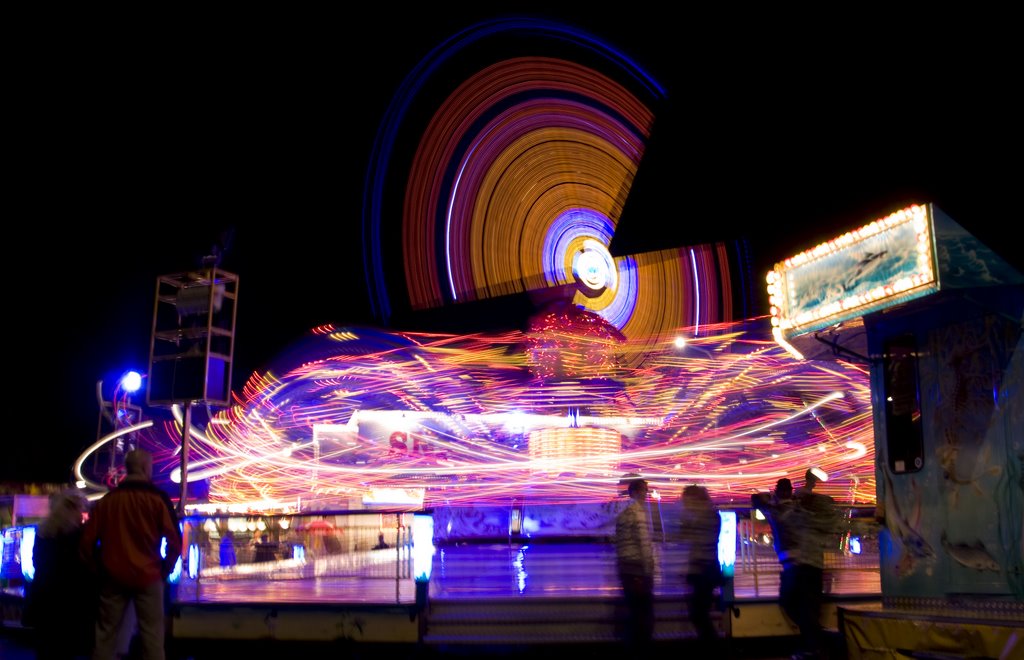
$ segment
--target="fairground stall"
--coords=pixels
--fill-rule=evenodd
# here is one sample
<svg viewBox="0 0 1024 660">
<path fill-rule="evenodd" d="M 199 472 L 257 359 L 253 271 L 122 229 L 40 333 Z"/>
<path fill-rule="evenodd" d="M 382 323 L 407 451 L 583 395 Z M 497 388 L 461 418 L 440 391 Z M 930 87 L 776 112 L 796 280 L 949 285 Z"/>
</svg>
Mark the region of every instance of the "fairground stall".
<svg viewBox="0 0 1024 660">
<path fill-rule="evenodd" d="M 880 554 L 882 601 L 877 607 L 846 606 L 839 613 L 850 657 L 898 657 L 940 657 L 1020 657 L 1024 652 L 1024 475 L 1024 340 L 1022 336 L 1024 277 L 940 210 L 931 204 L 906 208 L 779 263 L 768 276 L 775 339 L 795 355 L 817 360 L 835 358 L 859 361 L 870 367 L 874 425 L 878 519 L 884 522 Z"/>
</svg>

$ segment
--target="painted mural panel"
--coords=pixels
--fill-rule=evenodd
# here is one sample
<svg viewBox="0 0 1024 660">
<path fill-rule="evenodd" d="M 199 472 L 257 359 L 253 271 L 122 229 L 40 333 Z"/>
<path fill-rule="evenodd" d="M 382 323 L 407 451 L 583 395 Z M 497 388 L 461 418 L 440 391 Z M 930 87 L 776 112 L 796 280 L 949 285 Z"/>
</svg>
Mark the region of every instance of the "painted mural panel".
<svg viewBox="0 0 1024 660">
<path fill-rule="evenodd" d="M 913 206 L 894 213 L 795 256 L 776 266 L 769 275 L 770 289 L 777 325 L 789 336 L 820 330 L 830 325 L 933 293 L 937 288 L 933 239 L 931 229 L 930 206 Z"/>
<path fill-rule="evenodd" d="M 931 206 L 931 213 L 936 249 L 936 261 L 938 265 L 940 288 L 946 290 L 953 288 L 970 288 L 1009 284 L 1019 284 L 1024 282 L 1024 275 L 1015 269 L 998 255 L 989 247 L 972 235 L 938 208 Z"/>
<path fill-rule="evenodd" d="M 1024 362 L 1020 324 L 1002 315 L 991 315 L 929 331 L 919 358 L 925 450 L 923 470 L 912 474 L 894 474 L 887 461 L 879 461 L 879 501 L 884 503 L 888 535 L 881 549 L 883 591 L 888 598 L 941 599 L 977 596 L 1024 600 L 1024 560 L 1021 553 L 1024 530 L 1024 389 Z"/>
</svg>

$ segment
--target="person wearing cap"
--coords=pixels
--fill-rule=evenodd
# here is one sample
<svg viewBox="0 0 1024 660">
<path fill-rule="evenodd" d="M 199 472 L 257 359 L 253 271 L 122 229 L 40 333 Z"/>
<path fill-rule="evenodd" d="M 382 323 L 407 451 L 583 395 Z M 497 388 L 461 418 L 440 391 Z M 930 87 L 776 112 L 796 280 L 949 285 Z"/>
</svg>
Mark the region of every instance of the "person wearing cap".
<svg viewBox="0 0 1024 660">
<path fill-rule="evenodd" d="M 795 507 L 793 511 L 794 525 L 796 531 L 796 570 L 794 580 L 794 598 L 799 604 L 796 622 L 800 629 L 802 648 L 799 658 L 819 658 L 824 652 L 824 639 L 820 620 L 822 605 L 825 552 L 841 530 L 842 521 L 833 497 L 815 491 L 816 484 L 827 479 L 827 475 L 818 468 L 810 468 L 806 471 L 804 485 L 794 493 Z"/>
<path fill-rule="evenodd" d="M 629 504 L 616 516 L 615 543 L 618 574 L 621 582 L 626 611 L 624 636 L 626 644 L 636 649 L 642 649 L 648 646 L 653 638 L 654 618 L 654 563 L 651 528 L 647 508 L 648 483 L 639 477 L 628 481 Z"/>
</svg>

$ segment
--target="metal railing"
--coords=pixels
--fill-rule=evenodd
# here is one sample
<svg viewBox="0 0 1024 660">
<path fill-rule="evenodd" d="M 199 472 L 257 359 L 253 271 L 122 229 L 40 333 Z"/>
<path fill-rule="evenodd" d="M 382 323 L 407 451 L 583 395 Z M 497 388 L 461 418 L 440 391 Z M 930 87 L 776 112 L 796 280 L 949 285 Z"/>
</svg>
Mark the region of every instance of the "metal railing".
<svg viewBox="0 0 1024 660">
<path fill-rule="evenodd" d="M 191 515 L 182 519 L 184 547 L 180 574 L 171 577 L 176 586 L 174 599 L 178 602 L 203 601 L 214 587 L 233 583 L 240 599 L 253 597 L 255 591 L 277 580 L 350 580 L 395 581 L 395 596 L 407 590 L 401 583 L 413 583 L 413 513 L 358 510 L 288 515 Z M 244 591 L 237 588 L 243 583 L 250 585 Z M 218 600 L 227 597 L 220 588 Z"/>
<path fill-rule="evenodd" d="M 879 535 L 882 526 L 872 518 L 857 517 L 858 509 L 845 510 L 846 525 L 844 530 L 831 536 L 824 554 L 824 592 L 839 595 L 877 595 L 881 593 L 880 578 Z M 737 521 L 737 548 L 734 584 L 736 589 L 753 598 L 774 598 L 778 596 L 779 576 L 782 568 L 775 551 L 768 522 L 750 516 Z"/>
<path fill-rule="evenodd" d="M 180 573 L 172 577 L 174 602 L 272 602 L 277 598 L 299 603 L 309 601 L 401 603 L 415 601 L 417 594 L 416 578 L 423 579 L 423 563 L 430 564 L 432 538 L 413 538 L 413 512 L 359 510 L 294 514 L 237 514 L 191 515 L 183 519 L 184 552 Z M 879 524 L 862 511 L 849 510 L 845 533 L 837 535 L 825 559 L 825 590 L 837 596 L 880 595 Z M 735 568 L 731 588 L 736 599 L 772 599 L 778 596 L 780 566 L 772 544 L 770 527 L 748 510 L 738 509 Z M 678 516 L 669 510 L 658 546 L 660 594 L 685 591 L 686 548 L 678 541 Z M 22 527 L 3 530 L 3 592 L 15 598 L 22 593 Z M 617 586 L 610 543 L 594 542 L 586 575 L 591 582 Z M 497 564 L 485 570 L 506 570 Z M 507 552 L 493 560 L 500 563 Z"/>
</svg>

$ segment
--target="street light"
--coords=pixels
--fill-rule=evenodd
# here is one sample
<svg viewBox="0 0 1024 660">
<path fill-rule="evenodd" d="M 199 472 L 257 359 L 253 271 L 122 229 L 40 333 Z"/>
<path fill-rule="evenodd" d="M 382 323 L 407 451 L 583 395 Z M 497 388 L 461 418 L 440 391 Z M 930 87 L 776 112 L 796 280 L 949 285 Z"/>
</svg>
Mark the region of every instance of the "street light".
<svg viewBox="0 0 1024 660">
<path fill-rule="evenodd" d="M 116 384 L 110 402 L 105 399 L 103 393 L 103 379 L 97 381 L 96 390 L 99 407 L 99 416 L 96 437 L 97 441 L 106 435 L 103 428 L 105 420 L 110 424 L 111 432 L 115 432 L 121 428 L 131 426 L 141 421 L 142 413 L 141 407 L 130 402 L 131 395 L 138 391 L 141 387 L 143 377 L 138 371 L 128 370 L 121 375 Z M 109 451 L 110 461 L 106 471 L 106 481 L 108 486 L 115 485 L 117 470 L 116 460 L 118 443 L 111 442 Z M 130 434 L 129 439 L 134 440 Z"/>
<path fill-rule="evenodd" d="M 120 381 L 120 387 L 129 394 L 133 394 L 140 389 L 142 381 L 142 375 L 132 369 L 123 375 Z"/>
</svg>

